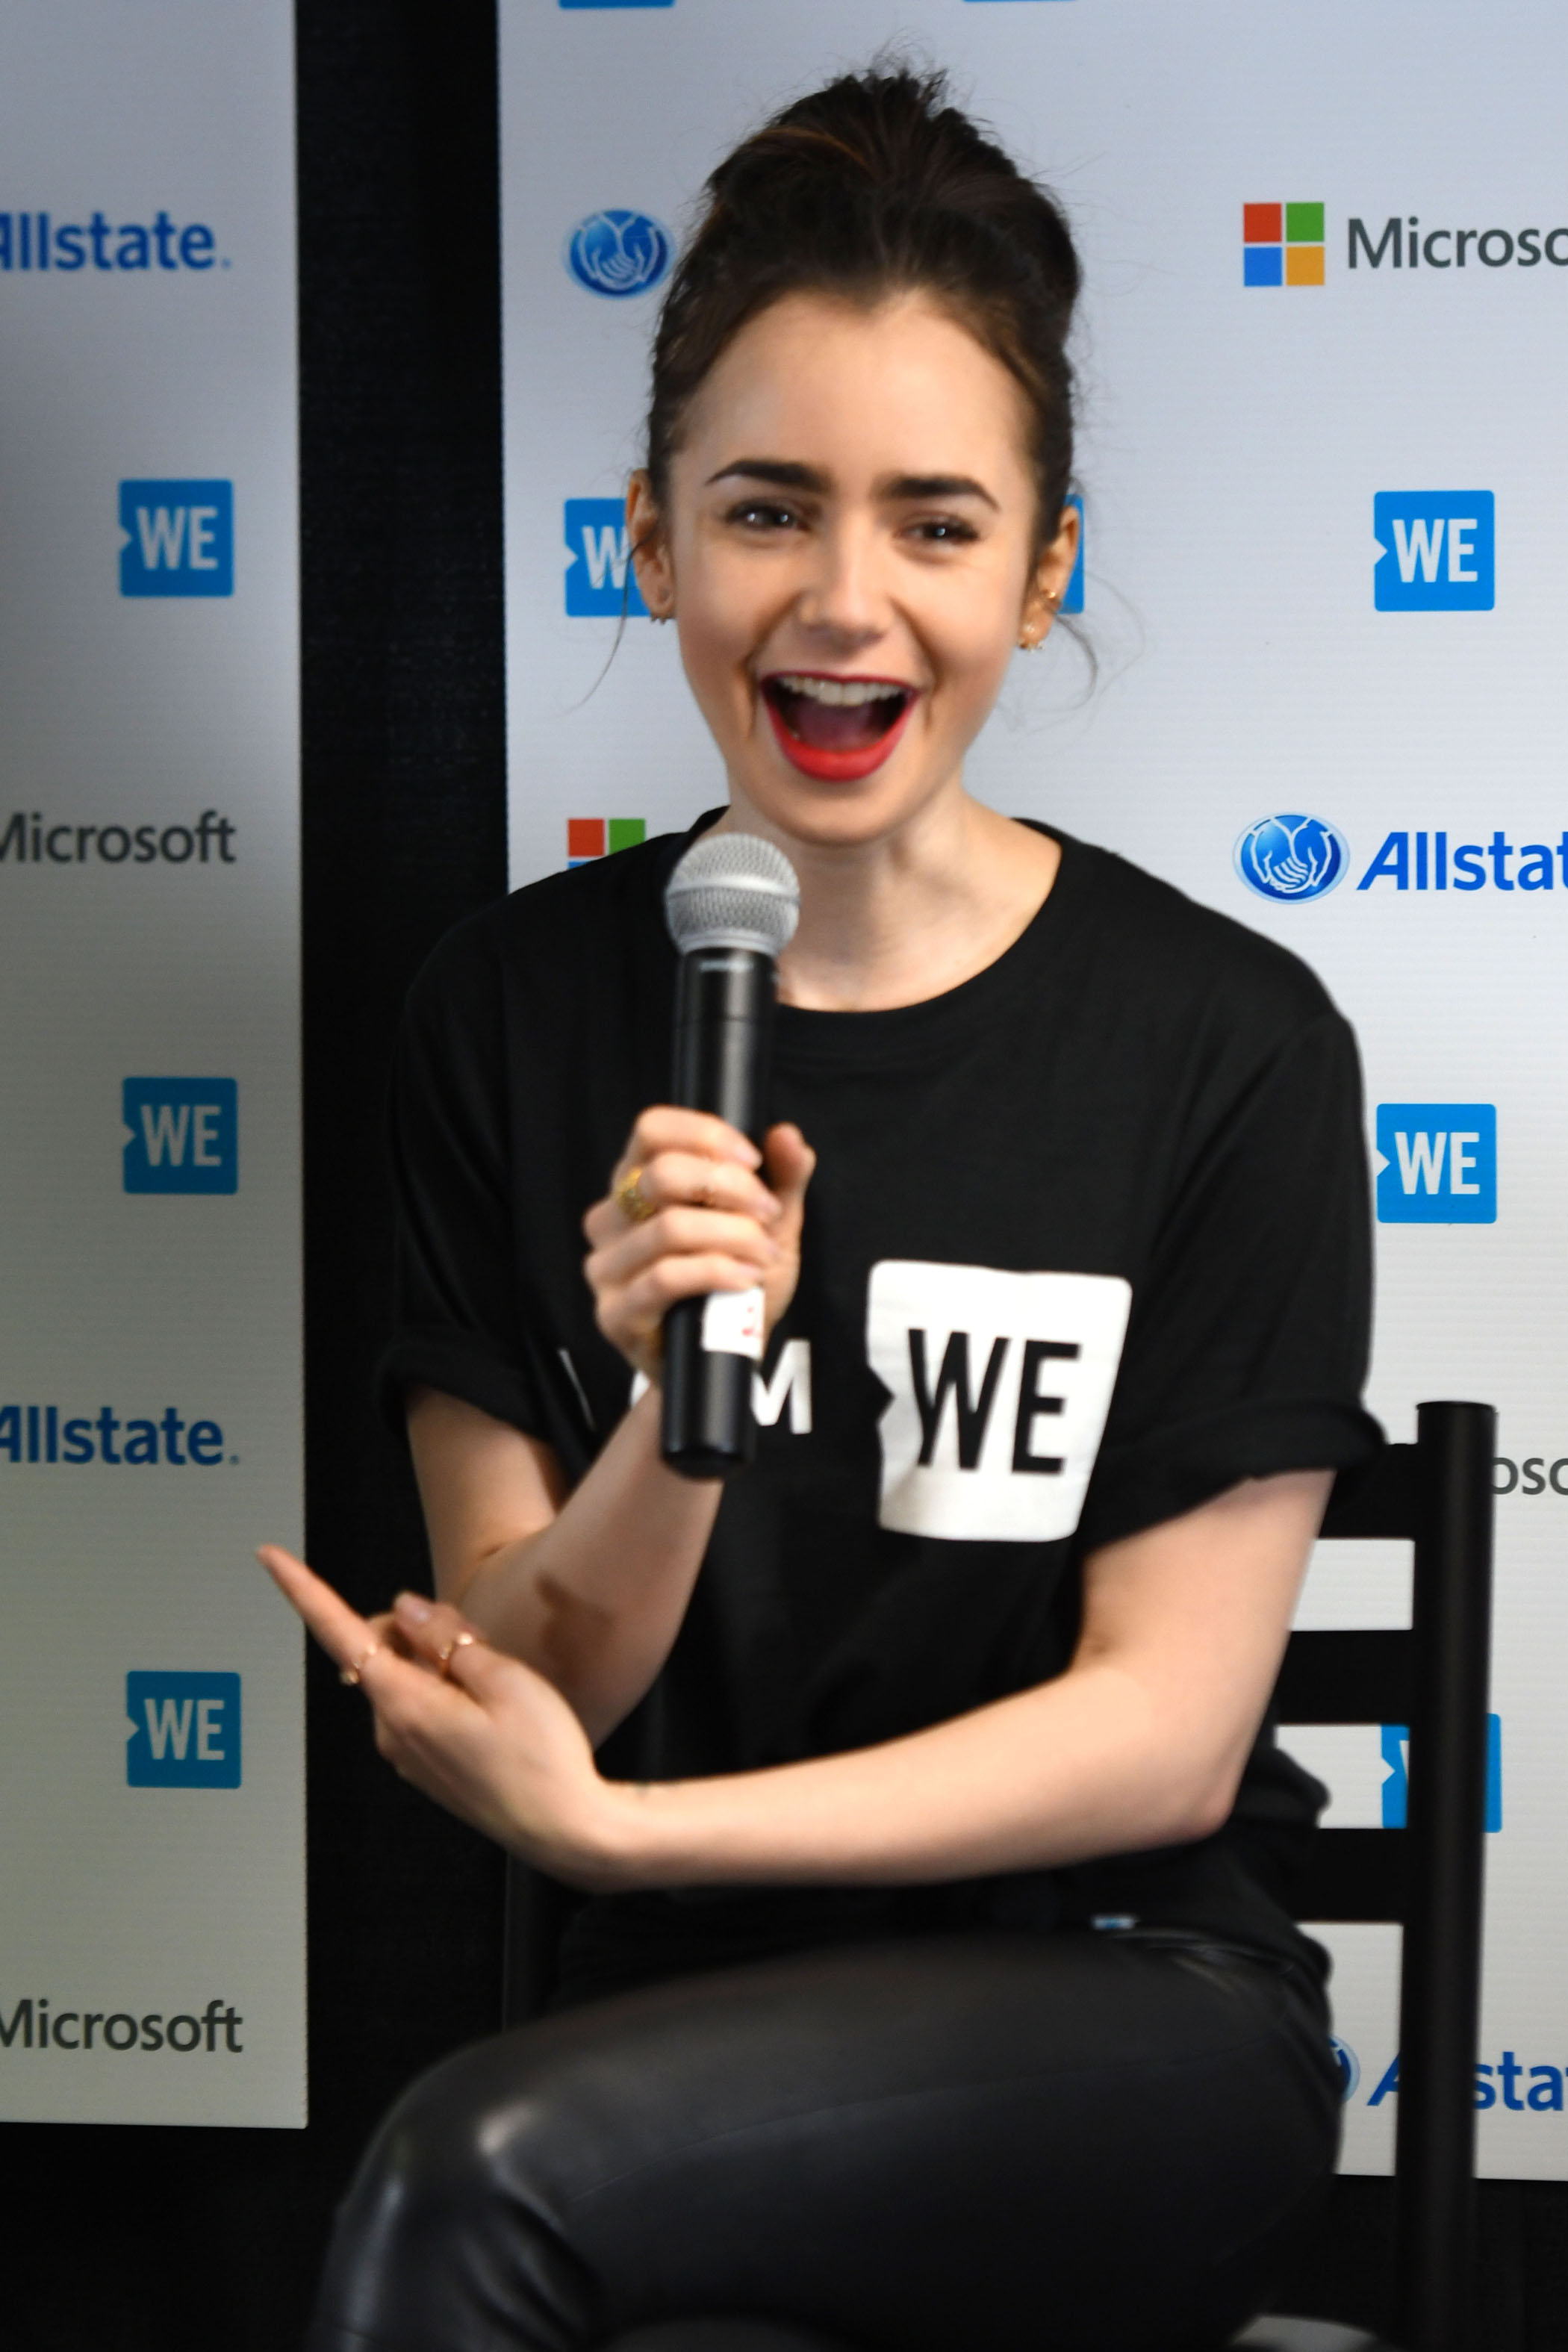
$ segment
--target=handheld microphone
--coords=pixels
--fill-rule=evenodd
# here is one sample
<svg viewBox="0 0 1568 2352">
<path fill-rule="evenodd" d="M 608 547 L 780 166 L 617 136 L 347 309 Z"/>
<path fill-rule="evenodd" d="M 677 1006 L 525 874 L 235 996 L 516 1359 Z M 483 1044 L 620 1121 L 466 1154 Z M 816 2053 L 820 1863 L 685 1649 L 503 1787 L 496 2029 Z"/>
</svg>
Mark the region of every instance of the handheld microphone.
<svg viewBox="0 0 1568 2352">
<path fill-rule="evenodd" d="M 778 955 L 795 933 L 799 913 L 798 878 L 784 852 L 761 837 L 731 833 L 700 840 L 679 861 L 666 889 L 666 919 L 679 953 L 671 1099 L 677 1106 L 716 1113 L 760 1147 L 765 1128 Z M 679 1302 L 666 1316 L 663 1330 L 662 1458 L 691 1478 L 722 1477 L 751 1462 L 756 1449 L 751 1384 L 763 1343 L 763 1294 L 760 1286 L 741 1293 L 719 1293 Z"/>
</svg>

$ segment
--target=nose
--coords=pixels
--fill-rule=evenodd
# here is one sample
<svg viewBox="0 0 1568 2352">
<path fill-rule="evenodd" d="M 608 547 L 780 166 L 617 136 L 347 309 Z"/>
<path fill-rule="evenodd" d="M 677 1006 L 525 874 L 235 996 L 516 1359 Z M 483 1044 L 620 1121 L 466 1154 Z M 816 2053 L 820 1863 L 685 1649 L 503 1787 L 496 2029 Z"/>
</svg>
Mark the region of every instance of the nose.
<svg viewBox="0 0 1568 2352">
<path fill-rule="evenodd" d="M 813 540 L 809 574 L 797 597 L 796 617 L 804 627 L 828 639 L 840 651 L 862 646 L 885 634 L 891 617 L 891 604 L 879 535 L 869 518 L 845 517 L 822 529 Z"/>
</svg>

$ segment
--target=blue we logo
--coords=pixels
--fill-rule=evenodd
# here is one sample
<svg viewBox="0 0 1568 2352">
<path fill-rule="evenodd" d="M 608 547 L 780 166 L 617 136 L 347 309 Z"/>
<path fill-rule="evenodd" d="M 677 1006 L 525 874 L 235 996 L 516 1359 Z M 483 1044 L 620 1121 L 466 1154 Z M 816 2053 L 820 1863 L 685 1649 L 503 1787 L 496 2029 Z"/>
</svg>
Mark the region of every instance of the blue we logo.
<svg viewBox="0 0 1568 2352">
<path fill-rule="evenodd" d="M 1378 1222 L 1496 1223 L 1497 1215 L 1498 1161 L 1496 1108 L 1492 1104 L 1379 1104 L 1376 1110 L 1376 1213 Z"/>
<path fill-rule="evenodd" d="M 127 1193 L 235 1193 L 237 1190 L 237 1081 L 230 1078 L 131 1077 L 122 1080 L 123 1188 Z"/>
<path fill-rule="evenodd" d="M 1408 1794 L 1409 1728 L 1403 1725 L 1380 1726 L 1380 1749 L 1384 1776 L 1381 1789 L 1381 1826 L 1385 1829 L 1405 1829 L 1407 1822 Z M 1496 1834 L 1502 1830 L 1502 1730 L 1500 1716 L 1490 1712 L 1488 1717 L 1488 1736 L 1485 1831 Z"/>
<path fill-rule="evenodd" d="M 216 479 L 177 480 L 123 480 L 119 487 L 119 521 L 124 537 L 120 554 L 120 593 L 132 598 L 229 597 L 234 593 L 234 526 L 232 482 Z"/>
<path fill-rule="evenodd" d="M 565 610 L 568 617 L 647 617 L 647 610 L 631 567 L 624 500 L 614 498 L 599 499 L 570 499 L 564 501 L 564 534 L 569 559 L 565 575 Z"/>
<path fill-rule="evenodd" d="M 1374 496 L 1374 608 L 1381 612 L 1491 611 L 1495 604 L 1495 501 L 1491 491 L 1377 492 Z"/>
<path fill-rule="evenodd" d="M 131 1787 L 237 1789 L 241 1783 L 241 1678 L 237 1673 L 132 1671 L 126 1676 L 127 1784 Z"/>
</svg>

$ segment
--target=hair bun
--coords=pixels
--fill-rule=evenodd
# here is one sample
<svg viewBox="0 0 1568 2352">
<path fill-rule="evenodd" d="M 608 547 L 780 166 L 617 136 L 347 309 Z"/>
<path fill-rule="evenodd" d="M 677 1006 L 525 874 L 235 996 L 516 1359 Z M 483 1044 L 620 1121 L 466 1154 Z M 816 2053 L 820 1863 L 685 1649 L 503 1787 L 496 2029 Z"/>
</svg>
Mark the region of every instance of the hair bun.
<svg viewBox="0 0 1568 2352">
<path fill-rule="evenodd" d="M 900 292 L 922 291 L 949 310 L 1016 378 L 1027 399 L 1042 542 L 1055 534 L 1072 469 L 1072 378 L 1065 346 L 1080 283 L 1079 259 L 1057 202 L 951 101 L 945 74 L 877 65 L 793 102 L 740 144 L 708 180 L 703 210 L 670 282 L 655 343 L 647 459 L 657 500 L 667 498 L 668 464 L 692 397 L 724 348 L 749 320 L 789 293 L 816 290 L 869 304 Z"/>
</svg>

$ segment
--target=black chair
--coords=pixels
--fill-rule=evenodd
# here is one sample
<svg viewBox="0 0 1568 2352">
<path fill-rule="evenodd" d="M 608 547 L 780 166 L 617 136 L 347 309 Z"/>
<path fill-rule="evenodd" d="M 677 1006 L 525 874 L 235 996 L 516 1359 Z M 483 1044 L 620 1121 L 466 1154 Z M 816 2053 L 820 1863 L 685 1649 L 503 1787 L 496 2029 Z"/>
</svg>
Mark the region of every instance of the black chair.
<svg viewBox="0 0 1568 2352">
<path fill-rule="evenodd" d="M 1409 1539 L 1415 1556 L 1412 1630 L 1295 1633 L 1289 1643 L 1271 1713 L 1284 1723 L 1406 1723 L 1411 1730 L 1405 1831 L 1321 1831 L 1297 1911 L 1307 1919 L 1403 1921 L 1394 2266 L 1398 2352 L 1473 2352 L 1475 2221 L 1473 2084 L 1479 2019 L 1496 1413 L 1489 1405 L 1432 1402 L 1418 1407 L 1416 1443 L 1388 1445 L 1372 1463 L 1337 1478 L 1321 1532 L 1324 1538 Z M 538 2015 L 546 2000 L 560 1929 L 573 1898 L 516 1861 L 508 1872 L 503 2011 L 508 2025 Z M 1237 2352 L 1397 2352 L 1396 2347 L 1362 2331 L 1304 2318 L 1266 2316 L 1234 2340 Z"/>
<path fill-rule="evenodd" d="M 1409 1632 L 1299 1633 L 1291 1637 L 1272 1708 L 1280 1722 L 1404 1722 L 1410 1727 L 1407 1828 L 1402 1832 L 1321 1830 L 1298 1909 L 1306 1919 L 1403 1921 L 1394 2247 L 1396 2333 L 1400 2352 L 1473 2352 L 1475 2267 L 1474 2067 L 1478 2043 L 1489 1655 L 1495 1411 L 1477 1403 L 1431 1402 L 1418 1407 L 1416 1444 L 1391 1445 L 1365 1467 L 1337 1479 L 1322 1531 L 1324 1538 L 1399 1538 L 1415 1544 L 1413 1627 Z M 1237 2339 L 1251 2352 L 1394 2352 L 1369 2335 L 1302 2319 L 1264 2318 Z"/>
</svg>

